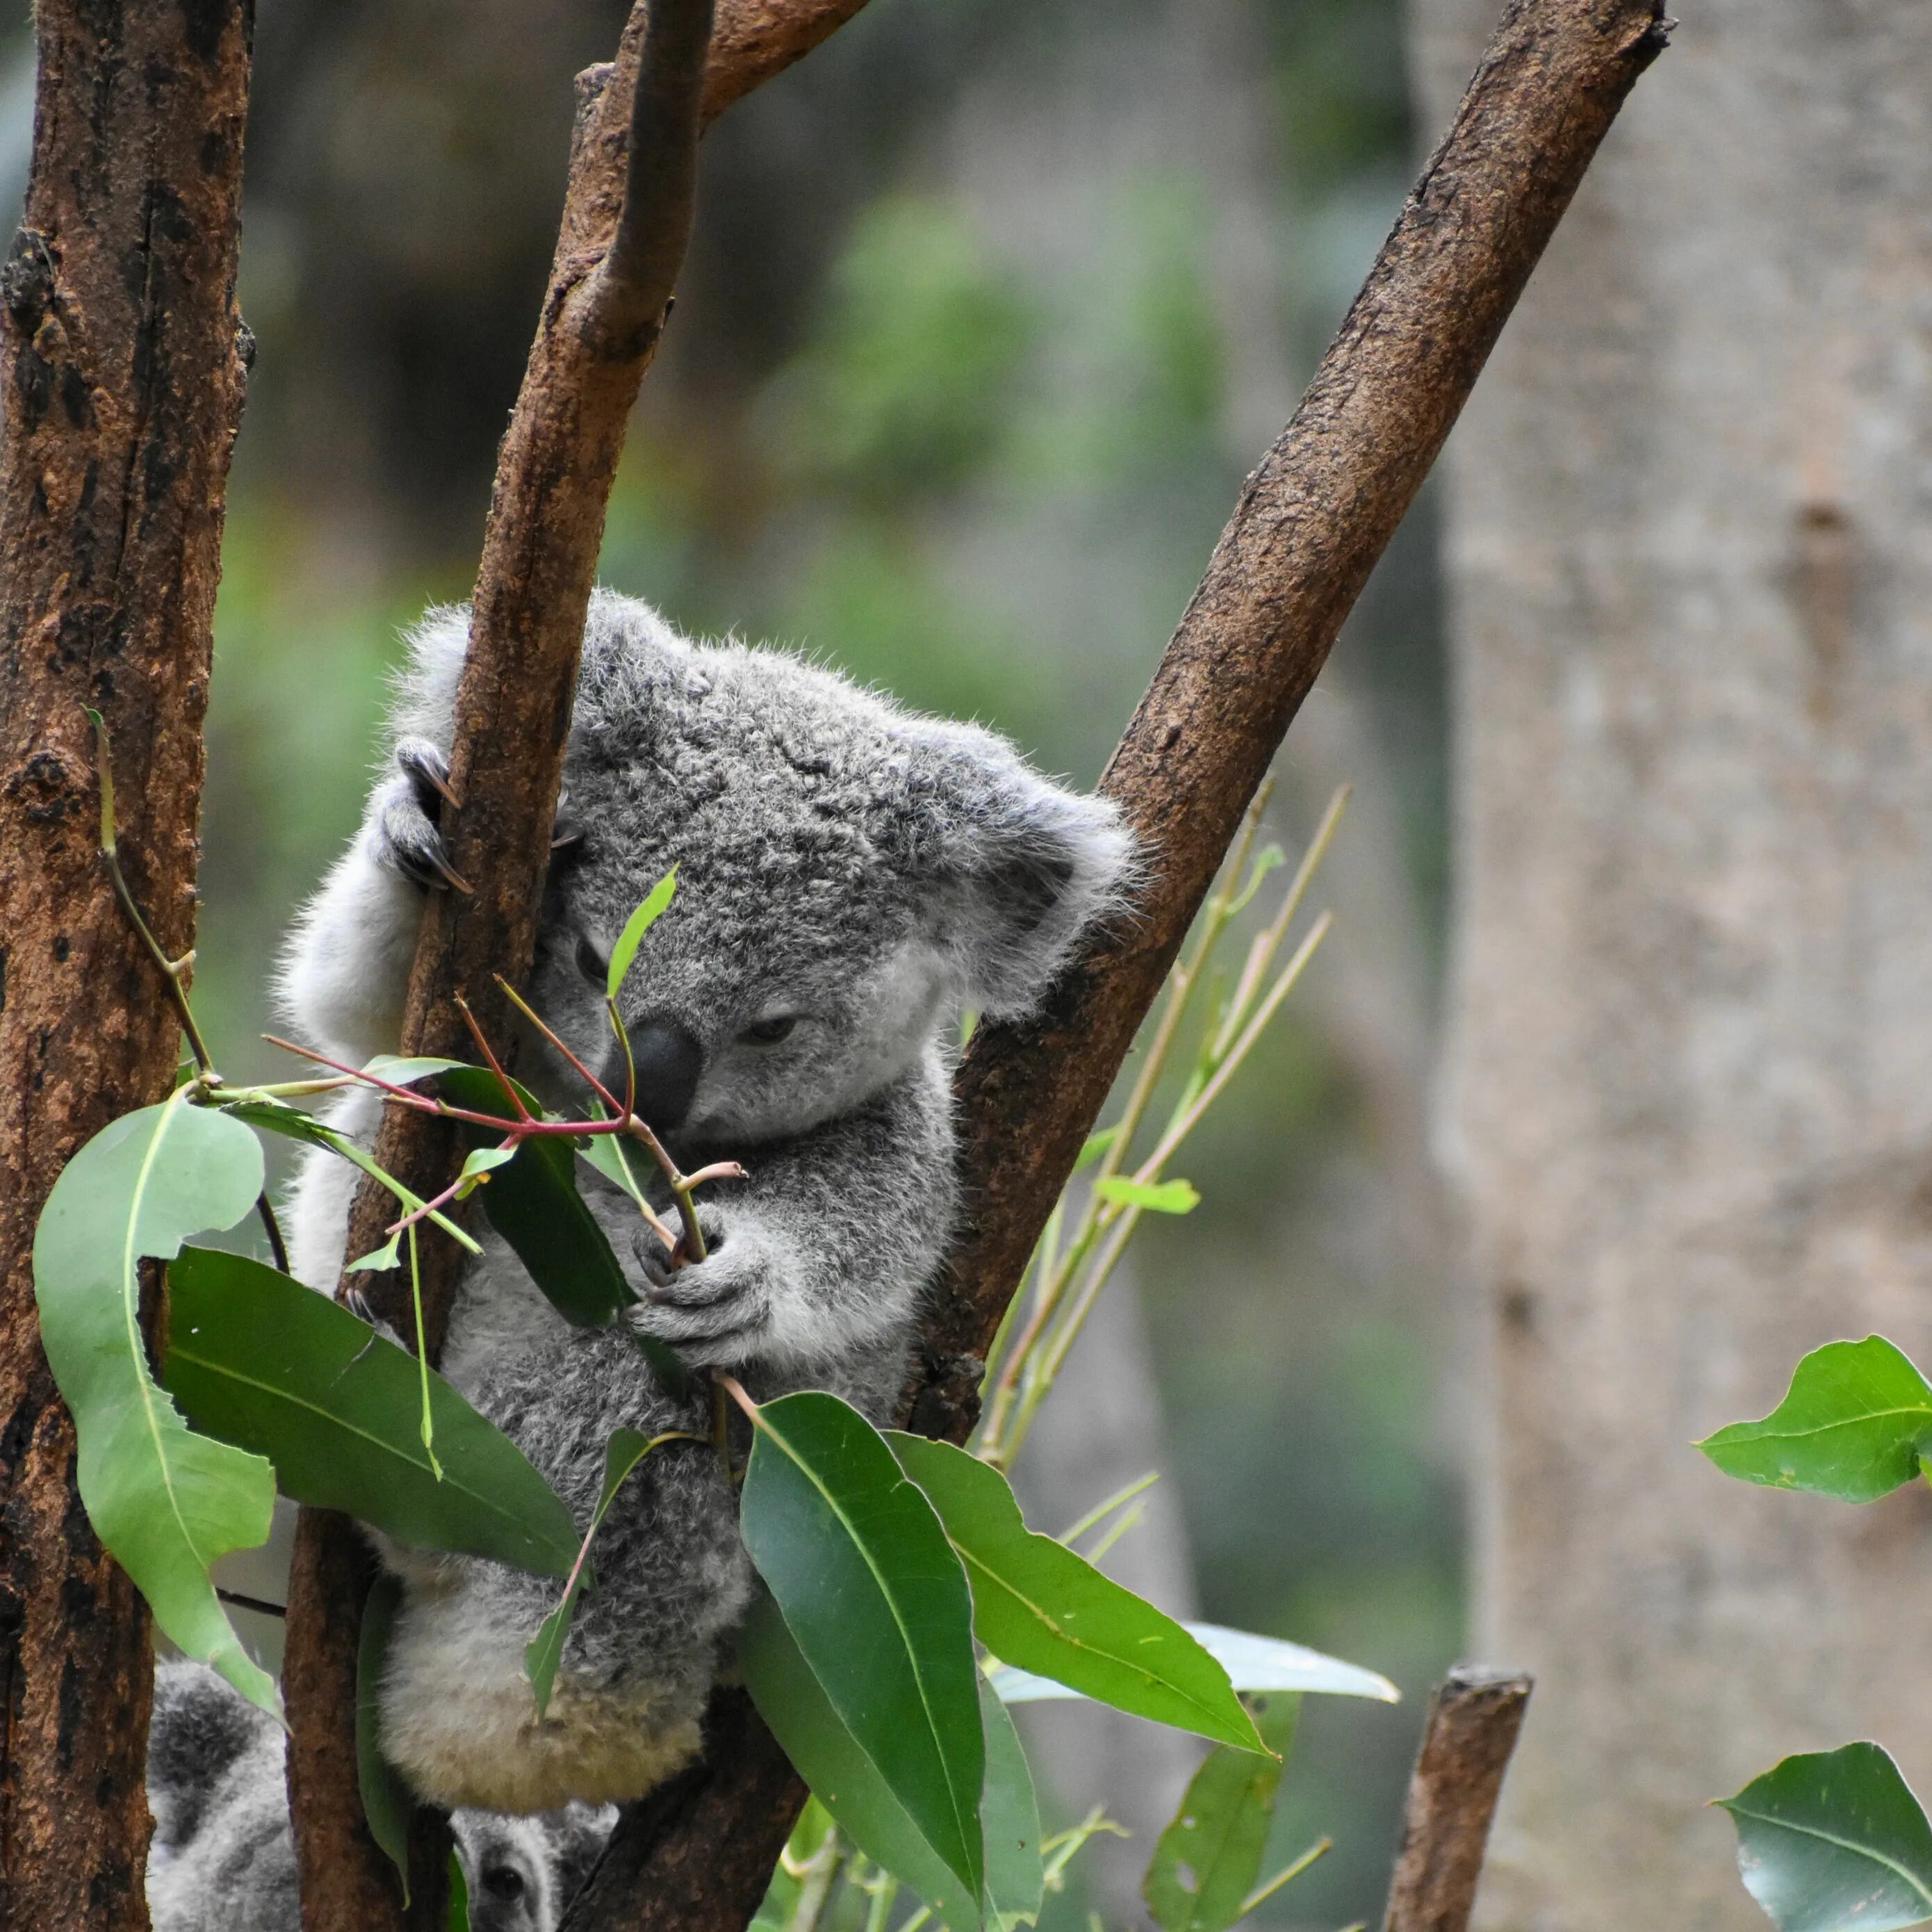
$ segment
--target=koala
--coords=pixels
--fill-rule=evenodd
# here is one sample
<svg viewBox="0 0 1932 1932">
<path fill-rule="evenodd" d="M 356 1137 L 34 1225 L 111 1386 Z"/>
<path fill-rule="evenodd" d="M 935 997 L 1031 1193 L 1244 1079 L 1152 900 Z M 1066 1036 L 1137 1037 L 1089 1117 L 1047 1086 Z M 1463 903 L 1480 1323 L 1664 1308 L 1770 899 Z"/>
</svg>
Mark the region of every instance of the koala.
<svg viewBox="0 0 1932 1932">
<path fill-rule="evenodd" d="M 299 1932 L 297 1868 L 286 1796 L 284 1732 L 205 1665 L 170 1661 L 157 1667 L 146 1784 L 156 1826 L 148 1862 L 148 1898 L 154 1932 Z M 451 1824 L 469 1895 L 471 1932 L 551 1932 L 589 1875 L 616 1821 L 615 1808 L 569 1807 L 544 1817 L 519 1817 L 476 1810 L 457 1811 Z"/>
<path fill-rule="evenodd" d="M 1014 1017 L 1032 1010 L 1088 929 L 1124 903 L 1131 842 L 1112 805 L 1051 783 L 990 731 L 916 716 L 784 652 L 686 641 L 646 604 L 602 591 L 592 600 L 565 758 L 564 797 L 528 994 L 534 1009 L 620 1097 L 626 1068 L 604 1010 L 608 950 L 634 907 L 675 866 L 676 896 L 646 936 L 618 994 L 635 1070 L 636 1107 L 687 1172 L 718 1160 L 741 1162 L 748 1178 L 708 1186 L 700 1199 L 707 1258 L 677 1269 L 623 1192 L 580 1164 L 584 1196 L 610 1238 L 638 1299 L 611 1328 L 574 1330 L 554 1313 L 507 1248 L 486 1232 L 459 1286 L 441 1369 L 518 1446 L 584 1522 L 591 1514 L 612 1429 L 706 1430 L 706 1393 L 674 1402 L 658 1388 L 626 1328 L 670 1343 L 693 1366 L 730 1371 L 758 1399 L 817 1387 L 885 1421 L 903 1384 L 920 1297 L 944 1252 L 957 1208 L 950 1076 L 961 1010 Z M 558 1586 L 488 1561 L 383 1547 L 406 1586 L 380 1705 L 385 1748 L 422 1793 L 440 1803 L 522 1811 L 636 1798 L 694 1754 L 704 1699 L 753 1587 L 730 1483 L 709 1443 L 664 1444 L 628 1480 L 598 1534 L 596 1587 L 579 1605 L 546 1716 L 538 1719 L 522 1658 Z M 280 981 L 284 1010 L 310 1041 L 352 1064 L 396 1048 L 406 977 L 426 891 L 458 890 L 440 836 L 453 695 L 467 638 L 465 610 L 433 612 L 413 634 L 392 720 L 391 752 L 354 842 L 299 918 Z M 336 1284 L 356 1174 L 321 1153 L 302 1167 L 289 1208 L 292 1266 L 317 1290 Z M 518 1073 L 549 1103 L 584 1110 L 585 1089 L 560 1055 L 532 1035 L 517 1042 Z M 335 1097 L 330 1118 L 367 1144 L 382 1103 L 360 1090 Z"/>
</svg>

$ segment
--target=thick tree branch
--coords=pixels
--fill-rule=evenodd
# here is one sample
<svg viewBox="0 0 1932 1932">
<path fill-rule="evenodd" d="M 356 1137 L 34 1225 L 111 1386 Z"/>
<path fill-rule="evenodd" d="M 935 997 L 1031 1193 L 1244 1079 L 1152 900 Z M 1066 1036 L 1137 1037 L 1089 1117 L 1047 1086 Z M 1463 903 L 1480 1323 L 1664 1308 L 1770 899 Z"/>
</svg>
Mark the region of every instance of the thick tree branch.
<svg viewBox="0 0 1932 1932">
<path fill-rule="evenodd" d="M 1461 1665 L 1435 1691 L 1406 1801 L 1403 1826 L 1388 1899 L 1384 1932 L 1466 1932 L 1474 1901 L 1492 1820 L 1532 1690 L 1533 1680 L 1526 1674 Z"/>
<path fill-rule="evenodd" d="M 202 737 L 226 479 L 243 395 L 242 333 L 233 301 L 250 14 L 244 0 L 166 8 L 39 0 L 34 147 L 24 218 L 0 272 L 0 1923 L 22 1932 L 119 1932 L 146 1924 L 142 1877 L 149 1828 L 142 1774 L 152 1667 L 146 1608 L 97 1540 L 74 1490 L 75 1435 L 40 1350 L 29 1264 L 33 1229 L 55 1177 L 82 1143 L 117 1116 L 168 1094 L 181 1033 L 168 985 L 121 910 L 99 850 L 96 752 L 83 706 L 103 713 L 118 781 L 121 863 L 160 944 L 175 958 L 193 948 Z"/>
<path fill-rule="evenodd" d="M 924 1360 L 906 1414 L 924 1432 L 962 1441 L 976 1419 L 983 1357 L 1051 1208 L 1251 799 L 1357 597 L 1431 466 L 1515 303 L 1630 88 L 1666 43 L 1660 9 L 1652 0 L 1511 0 L 1442 142 L 1429 162 L 1294 416 L 1251 478 L 1102 781 L 1146 843 L 1150 882 L 1136 912 L 1060 985 L 1046 1015 L 1030 1027 L 981 1029 L 958 1078 L 970 1221 L 955 1247 L 924 1327 Z M 647 1805 L 628 1814 L 592 1887 L 566 1920 L 568 1932 L 738 1932 L 782 1844 L 788 1820 L 766 1802 L 782 1758 L 772 1739 L 721 1696 L 714 1700 L 708 1756 L 686 1777 L 686 1817 L 706 1818 L 710 1856 L 697 1857 L 686 1825 Z"/>
<path fill-rule="evenodd" d="M 705 119 L 800 56 L 857 10 L 862 0 L 720 0 L 712 52 L 713 0 L 638 0 L 613 64 L 581 76 L 569 178 L 551 277 L 521 389 L 501 452 L 476 590 L 469 650 L 456 700 L 449 784 L 460 802 L 443 828 L 453 868 L 474 890 L 431 896 L 413 962 L 403 1034 L 406 1051 L 467 1057 L 470 1042 L 452 997 L 463 992 L 490 1038 L 508 1042 L 516 1032 L 495 975 L 519 984 L 530 969 L 584 620 L 627 418 L 655 348 L 691 226 L 697 136 Z M 394 1875 L 368 1836 L 356 1796 L 350 1683 L 367 1571 L 352 1525 L 326 1512 L 303 1511 L 293 1563 L 284 1691 L 294 1734 L 289 1767 L 306 1932 L 369 1932 L 383 1925 L 441 1926 L 436 1821 L 427 1818 L 420 1856 L 430 1874 L 400 1918 Z M 378 1137 L 377 1159 L 428 1196 L 438 1190 L 454 1164 L 455 1144 L 448 1124 L 392 1109 Z M 424 1244 L 424 1328 L 433 1354 L 440 1350 L 460 1260 L 452 1244 L 434 1237 Z M 372 1184 L 358 1193 L 350 1219 L 350 1256 L 381 1245 L 387 1197 Z M 406 1282 L 396 1275 L 359 1277 L 379 1315 L 410 1334 Z"/>
</svg>

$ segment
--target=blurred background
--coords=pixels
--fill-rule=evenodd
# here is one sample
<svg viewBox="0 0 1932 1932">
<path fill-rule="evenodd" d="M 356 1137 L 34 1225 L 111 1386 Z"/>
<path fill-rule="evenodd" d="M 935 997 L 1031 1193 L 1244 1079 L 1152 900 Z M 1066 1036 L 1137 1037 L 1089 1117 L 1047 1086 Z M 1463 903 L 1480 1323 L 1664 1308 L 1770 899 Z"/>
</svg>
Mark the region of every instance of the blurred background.
<svg viewBox="0 0 1932 1932">
<path fill-rule="evenodd" d="M 706 142 L 699 229 L 664 352 L 647 382 L 609 522 L 604 580 L 655 601 L 688 631 L 782 642 L 927 708 L 998 725 L 1048 770 L 1091 784 L 1184 605 L 1245 473 L 1278 430 L 1401 200 L 1414 151 L 1397 0 L 878 0 L 818 52 L 728 114 Z M 1431 505 L 1425 500 L 1373 583 L 1284 758 L 1268 829 L 1294 855 L 1336 784 L 1356 790 L 1315 900 L 1340 920 L 1300 992 L 1178 1168 L 1206 1197 L 1192 1218 L 1150 1228 L 1019 1472 L 1040 1527 L 1056 1530 L 1144 1467 L 1163 1470 L 1154 1507 L 1108 1560 L 1170 1606 L 1330 1650 L 1394 1678 L 1400 1708 L 1309 1700 L 1280 1828 L 1284 1857 L 1325 1832 L 1336 1849 L 1266 1909 L 1270 1924 L 1330 1927 L 1377 1916 L 1424 1695 L 1462 1643 L 1460 1394 L 1444 1234 L 1422 1130 L 1445 917 L 1444 696 Z M 574 73 L 615 46 L 621 0 L 262 0 L 242 261 L 242 308 L 260 344 L 231 488 L 212 716 L 197 1004 L 225 1064 L 268 1068 L 267 988 L 280 933 L 356 822 L 400 626 L 470 586 L 498 440 L 527 348 L 560 203 Z M 1078 1864 L 1058 1922 L 1130 1922 L 1137 1874 L 1198 1751 L 1145 1726 L 1106 1737 L 1073 1720 L 1040 1737 L 1050 1827 L 1105 1797 L 1136 1841 Z M 25 28 L 4 86 L 6 163 L 25 176 Z"/>
</svg>

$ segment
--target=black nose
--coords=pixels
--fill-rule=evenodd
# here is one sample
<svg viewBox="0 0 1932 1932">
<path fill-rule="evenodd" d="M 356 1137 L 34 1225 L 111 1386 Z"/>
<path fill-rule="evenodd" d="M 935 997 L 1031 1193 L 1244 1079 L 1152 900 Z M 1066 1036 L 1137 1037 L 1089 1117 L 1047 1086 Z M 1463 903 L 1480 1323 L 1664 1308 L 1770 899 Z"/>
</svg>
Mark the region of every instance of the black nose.
<svg viewBox="0 0 1932 1932">
<path fill-rule="evenodd" d="M 628 1029 L 635 1082 L 635 1112 L 647 1125 L 659 1132 L 673 1132 L 684 1123 L 691 1109 L 703 1068 L 703 1052 L 698 1040 L 685 1028 L 673 1022 L 648 1019 Z M 622 1099 L 627 1073 L 622 1048 L 614 1047 L 608 1060 L 604 1084 Z"/>
</svg>

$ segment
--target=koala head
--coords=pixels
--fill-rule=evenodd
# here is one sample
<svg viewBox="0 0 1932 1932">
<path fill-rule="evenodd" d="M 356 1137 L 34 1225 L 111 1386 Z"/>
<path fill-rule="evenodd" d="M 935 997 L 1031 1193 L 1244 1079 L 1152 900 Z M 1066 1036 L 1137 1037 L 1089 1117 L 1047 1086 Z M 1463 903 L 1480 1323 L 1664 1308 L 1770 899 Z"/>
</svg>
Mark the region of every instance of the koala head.
<svg viewBox="0 0 1932 1932">
<path fill-rule="evenodd" d="M 544 1819 L 464 1809 L 452 1814 L 452 1829 L 469 1897 L 469 1922 L 473 1932 L 554 1932 L 572 1894 L 560 1882 L 549 1832 Z"/>
<path fill-rule="evenodd" d="M 601 592 L 592 606 L 565 774 L 566 802 L 532 978 L 532 1004 L 616 1092 L 625 1068 L 603 1011 L 607 959 L 628 916 L 662 876 L 676 868 L 676 896 L 646 937 L 618 994 L 635 1060 L 640 1113 L 662 1131 L 728 1149 L 798 1132 L 846 1111 L 913 1066 L 966 1006 L 997 1018 L 1022 1015 L 1039 1000 L 1088 925 L 1117 900 L 1131 844 L 1112 804 L 1052 784 L 992 732 L 916 716 L 784 652 L 683 642 L 644 604 Z"/>
</svg>

